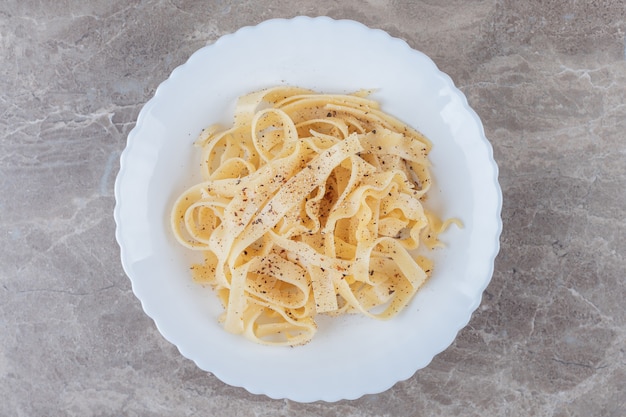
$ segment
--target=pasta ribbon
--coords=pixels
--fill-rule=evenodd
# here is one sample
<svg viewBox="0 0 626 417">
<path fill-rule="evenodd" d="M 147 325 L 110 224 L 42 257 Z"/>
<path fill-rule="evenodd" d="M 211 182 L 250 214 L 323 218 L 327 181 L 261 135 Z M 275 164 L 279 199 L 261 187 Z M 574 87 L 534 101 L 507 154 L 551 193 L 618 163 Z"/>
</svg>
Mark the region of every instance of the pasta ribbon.
<svg viewBox="0 0 626 417">
<path fill-rule="evenodd" d="M 435 214 L 425 211 L 422 204 L 431 185 L 428 156 L 432 144 L 421 133 L 381 111 L 378 103 L 368 98 L 367 90 L 349 94 L 322 94 L 296 87 L 276 87 L 242 96 L 238 101 L 232 127 L 211 126 L 204 130 L 196 142 L 202 153 L 202 181 L 180 195 L 171 212 L 171 226 L 176 239 L 185 247 L 204 253 L 204 263 L 191 266 L 193 279 L 214 288 L 225 309 L 221 320 L 226 330 L 262 344 L 295 346 L 309 342 L 317 330 L 316 314 L 336 315 L 354 313 L 378 319 L 390 319 L 404 309 L 431 274 L 433 262 L 414 253 L 419 247 L 433 248 L 441 245 L 438 237 L 454 220 L 441 221 Z"/>
</svg>

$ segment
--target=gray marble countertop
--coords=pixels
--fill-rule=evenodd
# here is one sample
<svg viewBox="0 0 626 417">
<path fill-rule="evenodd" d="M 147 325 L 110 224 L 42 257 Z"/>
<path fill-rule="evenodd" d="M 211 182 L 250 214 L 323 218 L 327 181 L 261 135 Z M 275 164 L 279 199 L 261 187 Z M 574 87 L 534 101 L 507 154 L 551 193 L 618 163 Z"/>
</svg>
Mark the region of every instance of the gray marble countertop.
<svg viewBox="0 0 626 417">
<path fill-rule="evenodd" d="M 0 342 L 0 416 L 289 416 L 506 416 L 625 416 L 626 410 L 626 4 L 622 1 L 401 1 L 381 0 L 257 1 L 8 1 L 0 2 Z M 386 31 L 427 54 L 454 80 L 483 121 L 499 167 L 504 198 L 501 246 L 493 277 L 480 306 L 453 344 L 427 367 L 387 391 L 352 401 L 304 404 L 258 396 L 227 385 L 180 355 L 160 334 L 142 310 L 121 267 L 113 217 L 113 187 L 121 153 L 140 110 L 162 81 L 197 49 L 215 41 L 219 36 L 273 17 L 290 17 L 301 14 L 349 18 Z"/>
</svg>

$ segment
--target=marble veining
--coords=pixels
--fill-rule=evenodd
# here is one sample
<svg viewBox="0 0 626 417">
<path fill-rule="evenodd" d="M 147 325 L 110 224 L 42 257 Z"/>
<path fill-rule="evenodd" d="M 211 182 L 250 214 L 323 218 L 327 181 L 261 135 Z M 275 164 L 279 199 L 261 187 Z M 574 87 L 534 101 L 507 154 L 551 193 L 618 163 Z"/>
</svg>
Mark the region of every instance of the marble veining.
<svg viewBox="0 0 626 417">
<path fill-rule="evenodd" d="M 625 416 L 626 410 L 626 154 L 626 6 L 623 1 L 458 0 L 413 2 L 389 0 L 256 1 L 135 0 L 34 2 L 8 0 L 0 5 L 0 251 L 0 416 L 152 416 L 191 415 L 250 416 L 412 416 L 435 415 L 497 416 Z M 493 277 L 480 306 L 453 344 L 427 367 L 383 393 L 336 403 L 298 404 L 288 400 L 272 400 L 226 384 L 199 369 L 162 338 L 139 304 L 121 267 L 113 217 L 113 187 L 121 153 L 140 110 L 162 80 L 197 49 L 236 29 L 274 17 L 291 17 L 301 14 L 353 19 L 406 40 L 413 47 L 426 53 L 454 80 L 483 121 L 499 167 L 504 198 L 501 246 Z"/>
</svg>

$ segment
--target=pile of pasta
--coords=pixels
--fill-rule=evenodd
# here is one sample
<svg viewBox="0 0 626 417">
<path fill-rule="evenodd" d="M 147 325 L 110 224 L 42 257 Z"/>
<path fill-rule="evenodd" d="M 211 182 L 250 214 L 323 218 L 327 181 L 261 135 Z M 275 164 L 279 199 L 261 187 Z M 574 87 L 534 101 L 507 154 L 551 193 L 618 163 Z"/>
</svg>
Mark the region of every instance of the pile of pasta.
<svg viewBox="0 0 626 417">
<path fill-rule="evenodd" d="M 189 249 L 203 252 L 204 262 L 191 267 L 194 280 L 213 287 L 224 306 L 224 313 L 220 319 L 226 330 L 262 344 L 295 346 L 309 342 L 317 330 L 315 318 L 319 314 L 337 315 L 355 313 L 378 319 L 388 319 L 401 312 L 431 274 L 432 264 L 426 257 L 414 255 L 418 247 L 434 248 L 440 244 L 438 236 L 448 224 L 424 209 L 422 202 L 431 184 L 427 155 L 432 145 L 422 134 L 382 111 L 366 90 L 352 94 L 322 94 L 296 87 L 276 87 L 242 96 L 237 103 L 232 127 L 211 126 L 203 131 L 196 143 L 201 149 L 203 181 L 184 192 L 175 202 L 171 216 L 171 226 L 178 241 Z"/>
</svg>

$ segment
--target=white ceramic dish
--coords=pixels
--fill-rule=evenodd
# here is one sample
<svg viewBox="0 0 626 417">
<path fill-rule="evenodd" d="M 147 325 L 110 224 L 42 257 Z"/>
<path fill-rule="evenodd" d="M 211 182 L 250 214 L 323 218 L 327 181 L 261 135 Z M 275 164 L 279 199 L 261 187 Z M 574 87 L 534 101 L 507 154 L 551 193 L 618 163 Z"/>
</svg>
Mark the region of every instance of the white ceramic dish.
<svg viewBox="0 0 626 417">
<path fill-rule="evenodd" d="M 300 17 L 289 20 L 274 19 L 253 27 L 246 27 L 196 52 L 164 82 L 141 112 L 121 158 L 121 168 L 115 184 L 115 219 L 123 266 L 146 313 L 153 319 L 162 335 L 202 369 L 211 372 L 226 383 L 274 398 L 286 398 L 302 402 L 354 399 L 366 394 L 381 392 L 410 377 L 452 343 L 458 331 L 466 325 L 492 275 L 495 256 L 499 249 L 501 193 L 497 180 L 497 167 L 480 121 L 461 93 L 427 56 L 410 48 L 405 42 L 352 21 Z M 176 196 L 198 180 L 198 156 L 192 144 L 203 127 L 215 122 L 230 123 L 237 96 L 281 83 L 328 92 L 347 92 L 372 87 L 384 110 L 424 132 L 434 144 L 431 156 L 435 184 L 427 203 L 444 217 L 459 217 L 466 226 L 461 230 L 452 228 L 441 237 L 448 247 L 432 253 L 436 263 L 435 274 L 401 315 L 384 323 L 356 316 L 320 320 L 320 329 L 311 343 L 298 348 L 278 348 L 261 346 L 225 332 L 217 322 L 221 307 L 211 291 L 192 283 L 188 269 L 194 255 L 175 243 L 168 226 L 169 211 Z"/>
</svg>

